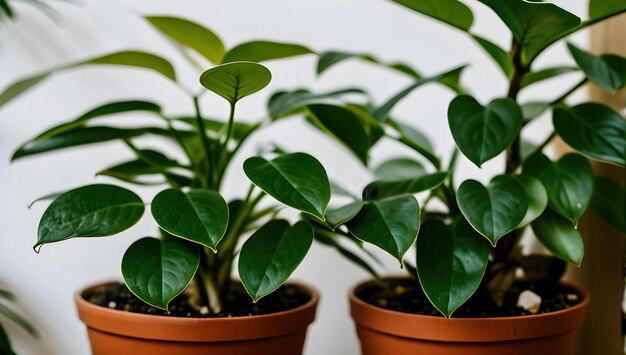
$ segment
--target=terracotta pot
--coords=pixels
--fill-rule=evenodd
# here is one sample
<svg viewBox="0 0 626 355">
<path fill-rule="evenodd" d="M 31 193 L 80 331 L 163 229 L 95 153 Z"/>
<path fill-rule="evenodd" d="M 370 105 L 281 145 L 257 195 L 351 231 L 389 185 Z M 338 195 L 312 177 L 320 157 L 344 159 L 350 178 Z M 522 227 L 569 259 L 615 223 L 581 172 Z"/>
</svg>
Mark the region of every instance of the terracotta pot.
<svg viewBox="0 0 626 355">
<path fill-rule="evenodd" d="M 295 283 L 311 294 L 311 298 L 306 304 L 294 309 L 267 315 L 224 318 L 188 318 L 148 315 L 115 310 L 93 304 L 85 300 L 84 296 L 98 288 L 107 287 L 110 283 L 91 287 L 76 295 L 75 300 L 80 318 L 87 326 L 93 355 L 119 355 L 123 354 L 142 355 L 174 355 L 178 354 L 191 355 L 239 355 L 246 354 L 267 355 L 281 354 L 298 355 L 302 353 L 307 328 L 314 320 L 319 297 L 317 292 L 309 287 Z"/>
<path fill-rule="evenodd" d="M 358 285 L 350 291 L 350 299 L 351 313 L 356 325 L 363 355 L 413 355 L 417 354 L 440 355 L 574 355 L 577 330 L 584 320 L 590 296 L 583 290 L 568 284 L 567 286 L 575 288 L 583 297 L 582 302 L 567 309 L 546 314 L 515 317 L 489 318 L 453 318 L 448 320 L 442 317 L 418 315 L 393 311 L 374 306 L 356 297 L 355 293 L 359 288 L 374 281 L 368 281 Z"/>
</svg>

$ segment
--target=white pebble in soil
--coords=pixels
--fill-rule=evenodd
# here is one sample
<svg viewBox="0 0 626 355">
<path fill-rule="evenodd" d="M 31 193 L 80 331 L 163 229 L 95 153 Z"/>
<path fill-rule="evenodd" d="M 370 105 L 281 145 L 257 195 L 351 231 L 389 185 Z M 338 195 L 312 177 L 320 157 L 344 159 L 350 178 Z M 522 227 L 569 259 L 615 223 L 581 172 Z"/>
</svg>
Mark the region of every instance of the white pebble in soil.
<svg viewBox="0 0 626 355">
<path fill-rule="evenodd" d="M 524 290 L 526 291 L 521 292 L 518 299 L 517 303 L 517 307 L 521 308 L 528 312 L 532 314 L 536 314 L 539 310 L 542 302 L 542 298 L 535 293 L 529 290 Z"/>
<path fill-rule="evenodd" d="M 116 302 L 112 301 L 111 300 L 108 304 L 108 307 L 113 309 L 116 308 Z"/>
<path fill-rule="evenodd" d="M 209 310 L 207 306 L 202 306 L 204 307 L 201 307 L 199 311 L 201 315 L 207 315 L 209 312 Z"/>
</svg>

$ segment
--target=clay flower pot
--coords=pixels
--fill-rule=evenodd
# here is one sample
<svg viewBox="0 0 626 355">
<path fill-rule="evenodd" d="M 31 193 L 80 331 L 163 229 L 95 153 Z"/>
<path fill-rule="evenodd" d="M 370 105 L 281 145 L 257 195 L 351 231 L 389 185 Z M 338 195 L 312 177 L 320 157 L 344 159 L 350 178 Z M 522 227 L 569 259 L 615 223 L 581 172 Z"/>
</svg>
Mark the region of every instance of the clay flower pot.
<svg viewBox="0 0 626 355">
<path fill-rule="evenodd" d="M 374 306 L 356 297 L 355 291 L 372 280 L 360 284 L 351 290 L 350 297 L 351 314 L 355 322 L 363 355 L 383 355 L 387 354 L 402 355 L 426 354 L 431 355 L 520 355 L 537 354 L 574 355 L 577 332 L 585 317 L 589 299 L 588 292 L 573 286 L 584 298 L 579 304 L 563 310 L 545 314 L 514 317 L 490 318 L 458 318 L 446 319 L 442 317 L 426 316 L 393 311 Z"/>
<path fill-rule="evenodd" d="M 307 328 L 314 320 L 319 297 L 317 292 L 309 287 L 296 283 L 310 294 L 311 298 L 305 305 L 289 310 L 266 315 L 222 318 L 190 318 L 161 316 L 133 313 L 110 309 L 93 304 L 85 300 L 84 296 L 98 288 L 107 287 L 107 284 L 98 285 L 87 289 L 75 296 L 79 317 L 87 326 L 93 355 L 129 354 L 138 355 L 173 355 L 177 354 L 194 355 L 234 355 L 249 354 L 264 355 L 277 354 L 298 355 L 302 353 Z"/>
</svg>

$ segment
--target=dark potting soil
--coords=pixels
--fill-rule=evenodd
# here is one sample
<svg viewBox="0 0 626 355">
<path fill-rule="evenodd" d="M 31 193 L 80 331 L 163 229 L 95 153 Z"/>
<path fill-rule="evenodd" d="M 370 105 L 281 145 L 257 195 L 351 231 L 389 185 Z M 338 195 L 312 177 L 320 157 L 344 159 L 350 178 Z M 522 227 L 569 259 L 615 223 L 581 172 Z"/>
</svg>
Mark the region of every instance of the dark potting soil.
<svg viewBox="0 0 626 355">
<path fill-rule="evenodd" d="M 528 315 L 530 313 L 516 306 L 519 294 L 525 290 L 529 290 L 539 295 L 542 299 L 541 307 L 536 314 L 542 314 L 562 310 L 577 304 L 582 300 L 582 296 L 574 289 L 550 282 L 543 283 L 519 281 L 515 283 L 506 296 L 502 307 L 498 307 L 492 300 L 484 288 L 479 289 L 468 301 L 453 313 L 454 318 L 465 318 L 506 317 Z M 417 280 L 402 278 L 386 278 L 383 284 L 372 283 L 364 285 L 356 291 L 356 296 L 367 303 L 390 310 L 407 313 L 436 316 L 442 316 L 440 312 L 431 304 L 422 290 Z"/>
<path fill-rule="evenodd" d="M 226 297 L 224 308 L 220 314 L 207 314 L 207 310 L 192 304 L 188 295 L 183 293 L 172 300 L 169 305 L 169 314 L 163 310 L 148 305 L 135 296 L 123 283 L 116 283 L 107 287 L 99 289 L 90 294 L 84 296 L 87 301 L 100 306 L 129 312 L 156 315 L 165 315 L 177 317 L 217 318 L 270 314 L 295 308 L 304 304 L 310 300 L 310 295 L 302 289 L 294 285 L 284 285 L 271 294 L 254 303 L 240 283 L 233 283 Z"/>
</svg>

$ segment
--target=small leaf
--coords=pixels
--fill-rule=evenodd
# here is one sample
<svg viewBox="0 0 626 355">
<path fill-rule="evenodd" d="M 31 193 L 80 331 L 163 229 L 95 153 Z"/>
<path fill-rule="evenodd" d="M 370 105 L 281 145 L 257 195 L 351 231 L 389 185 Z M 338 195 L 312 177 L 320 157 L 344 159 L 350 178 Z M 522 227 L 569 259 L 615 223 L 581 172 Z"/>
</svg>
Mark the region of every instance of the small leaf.
<svg viewBox="0 0 626 355">
<path fill-rule="evenodd" d="M 507 78 L 511 78 L 513 74 L 514 70 L 514 66 L 511 58 L 509 54 L 504 50 L 497 45 L 486 39 L 473 34 L 472 37 L 492 58 L 498 65 Z"/>
<path fill-rule="evenodd" d="M 581 265 L 584 253 L 584 247 L 582 238 L 578 231 L 574 228 L 570 222 L 550 209 L 546 209 L 546 211 L 536 220 L 531 225 L 533 230 L 537 237 L 545 247 L 557 256 L 577 266 Z"/>
<path fill-rule="evenodd" d="M 232 62 L 234 63 L 223 64 L 212 68 L 202 73 L 200 78 L 200 82 L 204 87 L 229 101 L 232 104 L 245 97 L 261 90 L 269 84 L 271 80 L 271 73 L 267 68 L 260 64 L 249 62 Z"/>
<path fill-rule="evenodd" d="M 393 256 L 401 263 L 404 255 L 415 241 L 420 226 L 419 213 L 419 204 L 413 196 L 409 195 L 400 196 L 377 201 L 370 201 L 365 204 L 357 215 L 347 223 L 348 228 L 355 237 L 363 241 L 377 246 L 384 250 Z"/>
<path fill-rule="evenodd" d="M 460 151 L 470 160 L 479 167 L 484 163 L 501 153 L 512 143 L 519 132 L 523 121 L 523 114 L 516 102 L 508 98 L 492 100 L 486 107 L 481 106 L 472 96 L 462 95 L 455 98 L 450 104 L 448 111 L 448 120 L 453 137 Z"/>
<path fill-rule="evenodd" d="M 313 215 L 323 220 L 331 195 L 328 177 L 322 165 L 313 157 L 304 153 L 284 154 L 270 161 L 257 157 L 250 158 L 245 161 L 243 167 L 245 173 L 252 183 L 279 201 L 289 206 Z"/>
<path fill-rule="evenodd" d="M 521 228 L 529 224 L 540 216 L 546 208 L 548 204 L 548 194 L 542 183 L 537 179 L 529 175 L 519 175 L 515 177 L 525 191 L 528 201 L 528 208 L 523 219 L 516 228 Z"/>
<path fill-rule="evenodd" d="M 626 234 L 626 221 L 625 202 L 626 192 L 620 185 L 608 177 L 596 176 L 594 179 L 594 192 L 592 197 L 591 204 L 596 213 L 606 221 L 617 229 Z"/>
<path fill-rule="evenodd" d="M 557 67 L 552 67 L 540 70 L 535 72 L 531 72 L 524 75 L 520 83 L 520 88 L 524 88 L 533 84 L 556 77 L 561 75 L 578 71 L 578 68 L 572 67 L 566 67 L 561 66 Z"/>
<path fill-rule="evenodd" d="M 393 1 L 406 7 L 444 22 L 460 29 L 468 32 L 473 22 L 473 15 L 470 9 L 460 1 L 454 0 L 393 0 Z"/>
<path fill-rule="evenodd" d="M 484 236 L 495 246 L 499 239 L 514 229 L 522 222 L 529 207 L 529 203 L 524 187 L 514 178 L 507 175 L 501 175 L 493 178 L 487 187 L 474 180 L 466 180 L 459 187 L 457 193 L 457 202 L 462 213 L 475 230 Z"/>
<path fill-rule="evenodd" d="M 416 243 L 417 257 L 416 266 L 420 284 L 431 303 L 448 319 L 454 311 L 469 299 L 479 287 L 487 266 L 491 249 L 481 236 L 474 231 L 462 218 L 457 218 L 452 225 L 446 225 L 441 220 L 433 219 L 424 222 Z"/>
<path fill-rule="evenodd" d="M 321 103 L 329 99 L 334 99 L 346 95 L 354 94 L 363 95 L 367 95 L 366 92 L 358 88 L 349 88 L 321 93 L 313 93 L 305 89 L 301 89 L 290 91 L 277 92 L 271 97 L 268 103 L 268 110 L 271 117 L 277 118 L 289 115 L 304 109 L 306 105 Z"/>
<path fill-rule="evenodd" d="M 441 185 L 449 175 L 445 172 L 439 172 L 433 174 L 425 175 L 415 178 L 403 180 L 397 180 L 393 181 L 385 180 L 375 181 L 367 185 L 364 190 L 362 195 L 364 200 L 375 200 L 405 194 L 413 194 L 434 189 Z"/>
<path fill-rule="evenodd" d="M 399 132 L 401 139 L 406 139 L 413 143 L 413 144 L 421 147 L 425 150 L 432 152 L 434 149 L 433 145 L 429 138 L 421 131 L 414 127 L 392 119 L 388 118 L 384 121 Z"/>
<path fill-rule="evenodd" d="M 571 221 L 576 224 L 588 206 L 591 198 L 593 187 L 593 175 L 590 164 L 587 159 L 577 154 L 571 153 L 564 156 L 557 162 L 553 164 L 544 154 L 536 154 L 528 158 L 524 165 L 524 173 L 531 175 L 537 178 L 542 182 L 548 193 L 549 199 L 549 206 L 554 210 Z"/>
<path fill-rule="evenodd" d="M 217 245 L 224 235 L 228 224 L 229 214 L 227 203 L 217 192 L 205 189 L 193 189 L 187 192 L 174 189 L 167 189 L 158 193 L 152 201 L 151 210 L 156 221 L 162 229 L 173 235 L 205 246 L 215 252 L 217 251 Z"/>
<path fill-rule="evenodd" d="M 590 80 L 600 87 L 611 93 L 615 92 L 626 85 L 626 58 L 616 55 L 609 54 L 598 57 L 591 54 L 578 48 L 571 43 L 568 43 L 569 50 L 576 62 Z"/>
<path fill-rule="evenodd" d="M 30 335 L 35 338 L 39 337 L 39 334 L 35 327 L 29 322 L 11 309 L 7 307 L 0 303 L 0 314 L 10 320 L 25 331 Z M 0 350 L 2 349 L 0 345 Z"/>
<path fill-rule="evenodd" d="M 222 60 L 222 63 L 227 63 L 239 61 L 261 62 L 269 60 L 280 59 L 315 53 L 311 49 L 297 44 L 284 43 L 267 41 L 254 41 L 250 42 L 244 43 L 233 48 L 225 54 Z"/>
<path fill-rule="evenodd" d="M 326 214 L 326 221 L 329 227 L 334 230 L 341 225 L 349 221 L 355 217 L 361 210 L 365 202 L 360 201 L 356 201 L 346 205 L 339 208 L 329 209 Z"/>
<path fill-rule="evenodd" d="M 551 102 L 541 101 L 532 101 L 520 105 L 523 113 L 524 121 L 528 122 L 538 117 L 551 107 Z"/>
<path fill-rule="evenodd" d="M 417 178 L 426 174 L 426 171 L 423 165 L 419 162 L 413 159 L 407 158 L 393 158 L 383 162 L 375 168 L 373 172 L 379 180 L 392 181 L 397 181 Z"/>
<path fill-rule="evenodd" d="M 275 220 L 269 222 L 253 234 L 243 245 L 240 252 L 238 268 L 242 283 L 254 302 L 278 289 L 291 275 L 307 254 L 313 239 L 313 229 L 309 223 L 301 221 L 290 227 L 288 222 L 281 220 Z"/>
<path fill-rule="evenodd" d="M 328 51 L 320 54 L 317 66 L 317 74 L 320 75 L 331 67 L 348 59 L 360 59 L 364 61 L 385 67 L 409 76 L 415 79 L 420 79 L 421 75 L 414 69 L 408 65 L 403 63 L 385 63 L 371 55 L 367 54 L 332 51 Z"/>
<path fill-rule="evenodd" d="M 35 248 L 45 244 L 78 237 L 98 237 L 114 235 L 128 229 L 139 221 L 144 211 L 144 205 L 140 198 L 132 192 L 123 188 L 112 185 L 97 184 L 82 187 L 65 192 L 53 201 L 44 213 L 39 224 L 38 239 Z"/>
<path fill-rule="evenodd" d="M 149 237 L 137 240 L 129 247 L 124 255 L 122 262 L 122 273 L 126 284 L 133 294 L 151 306 L 162 309 L 167 311 L 170 301 L 184 291 L 195 275 L 200 259 L 200 250 L 193 244 L 178 238 L 168 237 L 161 240 Z"/>
<path fill-rule="evenodd" d="M 556 131 L 567 144 L 589 157 L 625 167 L 626 137 L 626 120 L 617 112 L 604 105 L 593 103 L 586 103 L 570 108 L 556 108 L 553 115 L 553 123 Z"/>
</svg>

